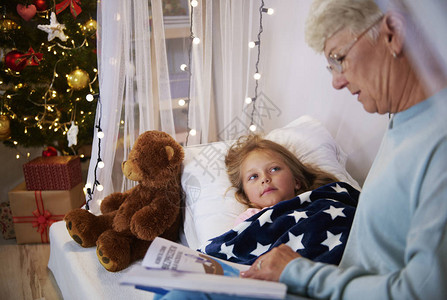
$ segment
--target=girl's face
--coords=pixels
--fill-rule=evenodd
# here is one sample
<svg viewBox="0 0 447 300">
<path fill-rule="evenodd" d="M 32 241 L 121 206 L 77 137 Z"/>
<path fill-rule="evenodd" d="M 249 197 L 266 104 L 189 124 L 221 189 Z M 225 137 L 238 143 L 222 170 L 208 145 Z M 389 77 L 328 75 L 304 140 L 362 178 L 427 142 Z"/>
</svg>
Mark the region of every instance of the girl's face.
<svg viewBox="0 0 447 300">
<path fill-rule="evenodd" d="M 281 156 L 275 152 L 264 150 L 255 150 L 248 154 L 241 166 L 241 177 L 244 191 L 247 197 L 253 206 L 261 209 L 267 207 L 274 205 L 281 201 L 291 199 L 295 197 L 295 190 L 300 188 L 300 183 L 294 178 L 291 170 L 284 162 Z"/>
</svg>

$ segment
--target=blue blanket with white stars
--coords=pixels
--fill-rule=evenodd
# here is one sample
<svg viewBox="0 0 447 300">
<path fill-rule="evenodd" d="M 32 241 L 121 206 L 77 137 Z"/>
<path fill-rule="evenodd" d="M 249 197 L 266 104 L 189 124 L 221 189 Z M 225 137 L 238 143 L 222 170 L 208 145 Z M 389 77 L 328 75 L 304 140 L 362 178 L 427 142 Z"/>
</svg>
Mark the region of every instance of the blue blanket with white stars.
<svg viewBox="0 0 447 300">
<path fill-rule="evenodd" d="M 283 201 L 269 208 L 264 209 L 227 232 L 208 241 L 199 251 L 215 257 L 238 263 L 251 265 L 257 257 L 282 244 L 286 244 L 301 255 L 314 261 L 336 264 L 340 262 L 348 237 L 352 223 L 359 195 L 359 191 L 344 182 L 336 182 L 302 194 L 290 200 Z"/>
</svg>

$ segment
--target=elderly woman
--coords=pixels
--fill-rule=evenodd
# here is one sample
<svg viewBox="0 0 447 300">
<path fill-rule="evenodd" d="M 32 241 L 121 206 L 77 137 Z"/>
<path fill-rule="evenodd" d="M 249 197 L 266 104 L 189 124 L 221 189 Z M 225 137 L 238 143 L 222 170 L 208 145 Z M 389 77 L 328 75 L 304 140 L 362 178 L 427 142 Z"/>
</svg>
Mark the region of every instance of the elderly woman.
<svg viewBox="0 0 447 300">
<path fill-rule="evenodd" d="M 363 187 L 353 225 L 340 266 L 314 262 L 300 256 L 287 246 L 282 245 L 260 257 L 243 276 L 253 278 L 283 282 L 288 285 L 288 293 L 320 299 L 447 299 L 447 92 L 447 79 L 429 51 L 423 49 L 429 46 L 401 7 L 392 7 L 383 14 L 373 0 L 314 0 L 306 25 L 306 38 L 309 45 L 318 52 L 323 52 L 328 62 L 328 69 L 332 75 L 332 86 L 337 89 L 347 88 L 363 105 L 366 112 L 393 115 L 383 141 Z M 422 62 L 421 66 L 412 62 L 415 56 Z"/>
<path fill-rule="evenodd" d="M 447 299 L 447 79 L 428 51 L 420 51 L 423 37 L 416 29 L 406 14 L 402 13 L 403 7 L 392 7 L 384 15 L 373 1 L 339 0 L 314 0 L 306 25 L 306 42 L 316 51 L 323 52 L 328 62 L 328 69 L 332 75 L 332 86 L 337 89 L 347 88 L 363 105 L 366 112 L 393 115 L 375 160 L 364 184 L 354 222 L 342 260 L 338 267 L 314 262 L 301 258 L 288 247 L 282 246 L 259 258 L 254 265 L 261 264 L 261 269 L 253 267 L 246 273 L 246 277 L 280 281 L 286 283 L 290 292 L 315 298 L 352 299 Z M 412 57 L 423 57 L 424 71 L 412 62 Z M 417 53 L 409 52 L 418 49 Z"/>
</svg>

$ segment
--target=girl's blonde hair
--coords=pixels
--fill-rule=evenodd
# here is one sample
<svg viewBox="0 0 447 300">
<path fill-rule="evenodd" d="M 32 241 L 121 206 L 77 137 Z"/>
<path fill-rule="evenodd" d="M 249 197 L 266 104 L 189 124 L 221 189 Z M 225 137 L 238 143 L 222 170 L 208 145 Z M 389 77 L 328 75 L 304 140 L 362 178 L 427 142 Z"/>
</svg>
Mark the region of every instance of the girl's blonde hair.
<svg viewBox="0 0 447 300">
<path fill-rule="evenodd" d="M 301 163 L 297 157 L 283 146 L 274 142 L 263 138 L 259 135 L 253 134 L 254 135 L 243 136 L 238 139 L 230 148 L 225 158 L 225 162 L 226 168 L 232 187 L 236 188 L 235 196 L 237 201 L 243 204 L 250 206 L 250 202 L 243 189 L 241 174 L 241 166 L 248 154 L 255 150 L 270 151 L 279 154 L 282 158 L 284 162 L 290 169 L 295 179 L 299 181 L 301 186 L 300 189 L 295 191 L 298 194 L 317 188 L 330 183 L 338 181 L 336 177 L 313 166 Z"/>
</svg>

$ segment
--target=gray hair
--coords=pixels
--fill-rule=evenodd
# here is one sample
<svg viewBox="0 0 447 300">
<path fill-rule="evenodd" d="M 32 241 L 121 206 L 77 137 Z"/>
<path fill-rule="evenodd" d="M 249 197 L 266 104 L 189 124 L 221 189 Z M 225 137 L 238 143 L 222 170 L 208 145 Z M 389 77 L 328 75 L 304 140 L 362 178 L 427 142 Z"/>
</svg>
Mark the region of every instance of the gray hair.
<svg viewBox="0 0 447 300">
<path fill-rule="evenodd" d="M 382 12 L 373 0 L 314 0 L 311 6 L 305 26 L 305 39 L 307 44 L 318 53 L 323 52 L 326 40 L 331 37 L 337 32 L 345 28 L 349 28 L 354 33 L 358 33 L 370 26 L 383 16 Z"/>
</svg>

